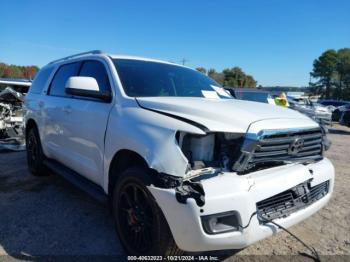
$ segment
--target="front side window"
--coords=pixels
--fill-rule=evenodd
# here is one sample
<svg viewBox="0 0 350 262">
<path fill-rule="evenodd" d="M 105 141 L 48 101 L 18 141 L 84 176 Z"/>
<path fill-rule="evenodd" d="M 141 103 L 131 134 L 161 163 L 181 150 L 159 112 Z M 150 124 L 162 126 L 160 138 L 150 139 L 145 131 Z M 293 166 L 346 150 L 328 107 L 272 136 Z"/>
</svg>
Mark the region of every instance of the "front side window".
<svg viewBox="0 0 350 262">
<path fill-rule="evenodd" d="M 55 96 L 66 96 L 65 89 L 65 85 L 69 77 L 76 76 L 80 67 L 80 62 L 75 62 L 77 63 L 72 63 L 63 65 L 59 68 L 54 77 L 51 83 L 49 94 Z"/>
<path fill-rule="evenodd" d="M 123 86 L 125 92 L 128 96 L 133 97 L 169 96 L 186 97 L 199 97 L 222 98 L 233 98 L 223 90 L 218 83 L 201 73 L 191 69 L 175 65 L 163 63 L 128 59 L 114 59 L 113 61 Z"/>
<path fill-rule="evenodd" d="M 79 75 L 80 76 L 92 77 L 95 78 L 99 86 L 101 92 L 109 92 L 110 90 L 110 85 L 107 72 L 104 66 L 101 62 L 92 60 L 90 60 L 84 62 L 81 68 Z"/>
</svg>

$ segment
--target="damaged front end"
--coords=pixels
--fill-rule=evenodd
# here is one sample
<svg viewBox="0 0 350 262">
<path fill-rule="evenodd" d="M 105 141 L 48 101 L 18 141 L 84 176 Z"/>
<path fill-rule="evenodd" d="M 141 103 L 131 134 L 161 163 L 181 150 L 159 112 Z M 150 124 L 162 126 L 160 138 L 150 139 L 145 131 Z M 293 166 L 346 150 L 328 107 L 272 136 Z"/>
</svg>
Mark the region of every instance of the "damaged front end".
<svg viewBox="0 0 350 262">
<path fill-rule="evenodd" d="M 160 188 L 168 189 L 172 188 L 175 189 L 176 194 L 176 198 L 179 203 L 186 204 L 188 198 L 193 198 L 199 207 L 203 206 L 205 203 L 205 197 L 204 199 L 205 193 L 202 184 L 199 182 L 194 181 L 190 179 L 187 180 L 182 178 L 178 177 L 171 176 L 163 173 L 159 173 L 153 169 L 152 179 L 153 177 L 153 186 Z"/>
<path fill-rule="evenodd" d="M 191 134 L 183 132 L 176 132 L 176 140 L 178 145 L 188 162 L 186 173 L 183 177 L 177 177 L 155 172 L 154 178 L 154 186 L 167 189 L 171 188 L 175 189 L 176 199 L 179 203 L 186 204 L 188 199 L 191 198 L 195 200 L 197 206 L 202 207 L 205 203 L 205 193 L 202 184 L 202 180 L 217 176 L 221 173 L 232 171 L 232 167 L 239 154 L 244 135 L 239 133 L 212 133 L 204 135 Z"/>
<path fill-rule="evenodd" d="M 256 135 L 240 133 L 209 132 L 204 135 L 193 134 L 184 132 L 176 132 L 176 139 L 177 145 L 188 162 L 188 166 L 185 174 L 181 179 L 169 176 L 160 176 L 174 183 L 167 183 L 168 187 L 160 186 L 163 188 L 174 188 L 176 192 L 176 197 L 177 201 L 184 204 L 188 198 L 193 198 L 199 207 L 205 205 L 205 193 L 202 186 L 203 180 L 209 179 L 224 173 L 234 173 L 240 176 L 261 170 L 292 163 L 297 163 L 306 164 L 319 161 L 323 159 L 323 151 L 328 149 L 325 135 L 320 128 L 301 128 L 299 129 L 271 130 L 263 130 Z"/>
<path fill-rule="evenodd" d="M 276 166 L 294 163 L 308 164 L 308 163 L 322 160 L 324 151 L 329 150 L 330 144 L 325 133 L 320 126 L 309 128 L 295 128 L 271 130 L 266 129 L 260 130 L 257 134 L 253 133 L 225 133 L 215 132 L 204 135 L 197 135 L 179 132 L 177 136 L 178 144 L 189 163 L 190 168 L 185 177 L 192 178 L 198 176 L 202 176 L 214 175 L 220 172 L 234 172 L 238 175 L 242 175 L 260 170 L 271 168 Z"/>
<path fill-rule="evenodd" d="M 12 150 L 19 151 L 25 149 L 25 140 L 23 132 L 24 123 L 23 120 L 23 111 L 24 93 L 18 92 L 13 89 L 15 88 L 7 87 L 0 92 L 0 150 Z"/>
</svg>

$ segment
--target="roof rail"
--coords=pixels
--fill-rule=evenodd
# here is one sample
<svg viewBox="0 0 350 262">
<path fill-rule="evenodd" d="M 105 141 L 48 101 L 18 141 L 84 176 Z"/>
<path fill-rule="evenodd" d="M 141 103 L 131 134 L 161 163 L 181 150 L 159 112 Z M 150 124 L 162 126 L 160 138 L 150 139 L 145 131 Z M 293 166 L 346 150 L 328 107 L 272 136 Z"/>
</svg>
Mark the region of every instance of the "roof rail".
<svg viewBox="0 0 350 262">
<path fill-rule="evenodd" d="M 104 52 L 100 50 L 93 50 L 85 52 L 84 52 L 69 56 L 59 59 L 53 61 L 48 64 L 52 64 L 57 62 L 62 61 L 63 61 L 77 57 L 84 55 L 91 54 L 103 54 Z"/>
</svg>

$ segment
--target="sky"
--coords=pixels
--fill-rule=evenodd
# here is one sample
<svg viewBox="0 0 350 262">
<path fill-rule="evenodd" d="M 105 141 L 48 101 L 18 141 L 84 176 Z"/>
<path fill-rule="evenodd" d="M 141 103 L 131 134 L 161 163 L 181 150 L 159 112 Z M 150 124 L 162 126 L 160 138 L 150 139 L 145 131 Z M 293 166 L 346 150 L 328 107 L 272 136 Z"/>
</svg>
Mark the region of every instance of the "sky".
<svg viewBox="0 0 350 262">
<path fill-rule="evenodd" d="M 174 1 L 154 0 L 135 1 L 101 0 L 70 0 L 48 1 L 11 0 L 1 1 L 0 28 L 0 61 L 11 64 L 42 66 L 53 60 L 79 52 L 97 49 L 110 53 L 133 55 L 155 58 L 180 63 L 185 57 L 187 66 L 196 67 L 215 68 L 218 72 L 225 68 L 239 66 L 258 81 L 258 85 L 269 86 L 307 86 L 313 62 L 324 50 L 350 47 L 350 0 L 236 0 L 178 0 Z"/>
</svg>

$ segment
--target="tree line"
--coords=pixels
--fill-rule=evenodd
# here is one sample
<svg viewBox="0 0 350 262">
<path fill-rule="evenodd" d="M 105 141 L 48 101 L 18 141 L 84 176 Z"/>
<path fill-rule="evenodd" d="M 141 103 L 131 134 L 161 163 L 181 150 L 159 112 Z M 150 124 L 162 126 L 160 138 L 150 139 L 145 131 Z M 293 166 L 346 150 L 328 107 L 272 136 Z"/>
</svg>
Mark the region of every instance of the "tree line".
<svg viewBox="0 0 350 262">
<path fill-rule="evenodd" d="M 331 98 L 334 99 L 350 100 L 350 48 L 344 48 L 337 50 L 331 49 L 327 50 L 321 54 L 318 58 L 314 60 L 313 65 L 313 69 L 309 76 L 315 78 L 315 82 L 310 82 L 310 86 L 315 94 L 318 94 L 327 99 Z"/>
<path fill-rule="evenodd" d="M 209 69 L 208 72 L 205 68 L 201 67 L 196 68 L 196 69 L 204 74 L 208 75 L 211 78 L 220 84 L 224 86 L 231 87 L 252 88 L 256 88 L 257 82 L 252 76 L 245 73 L 243 71 L 240 67 L 236 67 L 224 69 L 222 72 L 218 72 L 214 69 Z"/>
<path fill-rule="evenodd" d="M 310 75 L 314 80 L 309 83 L 312 93 L 320 95 L 324 98 L 350 100 L 350 48 L 343 48 L 338 50 L 330 49 L 322 53 L 313 63 L 313 69 Z M 257 82 L 253 76 L 247 74 L 239 67 L 234 67 L 225 69 L 219 72 L 212 68 L 208 70 L 202 67 L 198 67 L 197 70 L 210 77 L 223 86 L 231 87 L 254 88 L 257 86 Z M 11 65 L 0 62 L 0 78 L 19 78 L 34 79 L 35 75 L 39 71 L 39 67 L 35 66 L 23 66 Z"/>
<path fill-rule="evenodd" d="M 11 65 L 4 63 L 0 63 L 0 78 L 17 78 L 34 79 L 35 76 L 39 69 L 39 67 L 35 66 L 23 66 Z"/>
</svg>

